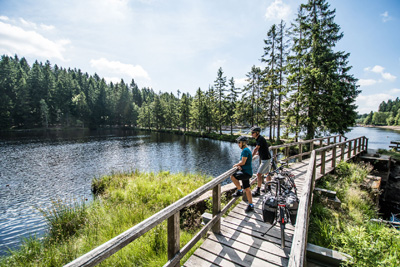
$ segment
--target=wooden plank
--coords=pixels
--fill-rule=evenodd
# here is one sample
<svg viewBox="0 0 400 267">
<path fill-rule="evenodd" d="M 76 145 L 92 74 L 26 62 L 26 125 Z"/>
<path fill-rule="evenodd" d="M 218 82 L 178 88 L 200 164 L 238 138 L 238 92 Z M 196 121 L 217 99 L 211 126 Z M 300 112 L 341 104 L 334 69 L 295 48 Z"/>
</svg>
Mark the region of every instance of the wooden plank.
<svg viewBox="0 0 400 267">
<path fill-rule="evenodd" d="M 274 243 L 270 242 L 266 242 L 266 241 L 263 237 L 259 238 L 255 235 L 251 235 L 251 233 L 245 233 L 239 230 L 239 231 L 228 227 L 222 226 L 220 235 L 228 239 L 233 239 L 245 244 L 252 244 L 250 245 L 259 249 L 280 257 L 289 258 L 289 254 L 290 250 L 289 247 L 282 250 L 279 244 Z M 212 238 L 211 234 L 208 238 Z"/>
<path fill-rule="evenodd" d="M 243 252 L 239 250 L 236 250 L 231 247 L 222 245 L 222 244 L 214 241 L 208 238 L 203 244 L 199 250 L 197 250 L 195 254 L 198 256 L 200 254 L 207 257 L 208 260 L 212 259 L 214 263 L 217 261 L 213 260 L 217 257 L 225 259 L 225 264 L 218 264 L 222 266 L 227 266 L 226 263 L 230 261 L 231 262 L 240 266 L 246 266 L 244 267 L 253 266 L 286 266 L 282 264 L 276 264 L 268 261 L 268 259 L 262 259 L 256 256 L 252 255 L 251 251 Z M 207 254 L 203 252 L 208 252 Z"/>
<path fill-rule="evenodd" d="M 279 266 L 287 266 L 288 260 L 288 255 L 279 256 L 274 254 L 269 251 L 264 250 L 259 248 L 261 247 L 254 244 L 258 241 L 254 240 L 248 243 L 241 242 L 240 239 L 230 238 L 226 236 L 222 235 L 213 235 L 213 234 L 209 236 L 209 239 L 215 242 L 219 243 L 225 247 L 230 247 L 236 251 L 239 251 L 247 254 L 264 260 L 270 263 L 275 264 Z"/>
<path fill-rule="evenodd" d="M 315 180 L 315 171 L 316 153 L 317 152 L 313 151 L 310 161 L 309 167 L 307 171 L 306 178 L 306 184 L 304 185 L 305 189 L 300 197 L 300 201 L 298 211 L 295 231 L 292 244 L 291 255 L 289 262 L 289 267 L 296 267 L 303 266 L 305 262 L 306 255 L 307 237 L 308 224 L 309 216 L 309 211 L 311 204 L 311 199 L 313 187 L 313 184 Z"/>
<path fill-rule="evenodd" d="M 218 267 L 219 265 L 214 264 L 211 262 L 206 260 L 201 257 L 200 257 L 195 254 L 193 254 L 185 263 L 183 266 L 186 267 Z"/>
</svg>

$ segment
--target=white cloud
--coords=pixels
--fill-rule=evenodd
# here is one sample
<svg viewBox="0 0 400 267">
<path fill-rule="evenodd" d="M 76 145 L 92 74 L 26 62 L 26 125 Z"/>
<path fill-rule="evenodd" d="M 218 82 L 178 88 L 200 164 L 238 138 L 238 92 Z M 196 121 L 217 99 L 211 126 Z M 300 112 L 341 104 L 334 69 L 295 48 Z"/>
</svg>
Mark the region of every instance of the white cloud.
<svg viewBox="0 0 400 267">
<path fill-rule="evenodd" d="M 274 2 L 267 8 L 265 16 L 267 20 L 273 21 L 274 20 L 287 20 L 291 14 L 292 12 L 291 7 L 287 4 L 283 3 L 283 1 L 281 0 L 274 0 Z"/>
<path fill-rule="evenodd" d="M 13 55 L 15 54 L 27 56 L 30 55 L 41 57 L 48 59 L 52 59 L 54 58 L 63 60 L 61 61 L 66 61 L 63 54 L 65 50 L 66 45 L 70 44 L 70 40 L 61 40 L 55 41 L 48 39 L 35 31 L 27 30 L 23 29 L 23 28 L 6 23 L 0 22 L 0 54 L 4 54 Z M 21 23 L 32 26 L 32 24 L 21 19 Z"/>
<path fill-rule="evenodd" d="M 6 16 L 0 16 L 0 20 L 5 21 L 9 21 L 9 18 Z"/>
<path fill-rule="evenodd" d="M 376 73 L 381 75 L 383 79 L 387 80 L 392 82 L 396 80 L 397 77 L 387 72 L 384 72 L 384 67 L 377 65 L 371 68 L 371 67 L 364 68 L 364 72 L 365 71 Z"/>
<path fill-rule="evenodd" d="M 391 93 L 394 95 L 399 95 L 400 91 L 400 89 L 396 88 L 394 88 L 390 90 L 390 94 Z"/>
<path fill-rule="evenodd" d="M 98 59 L 93 59 L 89 61 L 92 67 L 102 72 L 102 73 L 106 73 L 116 75 L 121 77 L 121 78 L 117 78 L 113 77 L 108 79 L 111 81 L 115 82 L 115 81 L 119 82 L 122 77 L 127 77 L 130 79 L 134 78 L 137 79 L 143 79 L 150 80 L 148 73 L 144 70 L 142 66 L 138 65 L 134 66 L 134 65 L 122 63 L 118 61 L 110 61 L 104 58 Z M 129 82 L 128 80 L 124 82 Z"/>
<path fill-rule="evenodd" d="M 377 111 L 379 106 L 380 105 L 382 101 L 388 101 L 386 100 L 395 98 L 391 95 L 387 94 L 383 94 L 363 95 L 362 94 L 358 96 L 356 100 L 356 104 L 358 107 L 357 111 L 361 114 L 369 113 L 371 111 Z"/>
<path fill-rule="evenodd" d="M 243 87 L 248 84 L 247 78 L 237 78 L 239 79 L 234 79 L 235 82 L 235 86 L 238 88 Z"/>
<path fill-rule="evenodd" d="M 372 79 L 359 79 L 358 81 L 358 85 L 363 86 L 370 86 L 375 84 L 379 82 L 379 81 Z"/>
<path fill-rule="evenodd" d="M 383 13 L 379 15 L 382 17 L 382 21 L 385 22 L 392 20 L 392 19 L 391 15 L 390 17 L 388 11 L 386 11 Z"/>
</svg>

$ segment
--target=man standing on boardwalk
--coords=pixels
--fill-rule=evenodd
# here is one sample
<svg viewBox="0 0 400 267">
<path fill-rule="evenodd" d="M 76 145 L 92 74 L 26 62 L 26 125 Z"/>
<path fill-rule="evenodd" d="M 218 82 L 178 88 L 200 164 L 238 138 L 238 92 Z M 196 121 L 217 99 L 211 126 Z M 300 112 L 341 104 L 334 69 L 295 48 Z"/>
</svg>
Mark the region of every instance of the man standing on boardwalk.
<svg viewBox="0 0 400 267">
<path fill-rule="evenodd" d="M 256 140 L 256 146 L 252 154 L 253 158 L 257 153 L 259 156 L 260 160 L 260 164 L 257 173 L 257 188 L 252 192 L 252 196 L 259 196 L 260 194 L 261 187 L 262 183 L 262 178 L 263 174 L 268 173 L 270 169 L 271 161 L 271 155 L 269 151 L 269 147 L 267 142 L 264 137 L 260 135 L 261 129 L 260 127 L 256 126 L 255 126 L 251 128 L 251 134 Z M 265 178 L 267 182 L 271 180 L 271 178 L 269 175 Z M 265 188 L 265 191 L 270 190 L 270 186 L 267 188 Z"/>
<path fill-rule="evenodd" d="M 232 182 L 236 185 L 237 191 L 231 196 L 236 197 L 243 196 L 243 190 L 245 191 L 249 204 L 244 212 L 249 212 L 254 210 L 254 206 L 252 202 L 252 195 L 250 187 L 250 179 L 253 175 L 252 166 L 252 154 L 251 150 L 247 147 L 247 143 L 248 139 L 246 136 L 239 136 L 236 140 L 239 146 L 242 150 L 239 162 L 232 166 L 238 169 L 231 177 Z M 243 181 L 242 182 L 242 186 L 241 188 L 239 180 Z"/>
</svg>

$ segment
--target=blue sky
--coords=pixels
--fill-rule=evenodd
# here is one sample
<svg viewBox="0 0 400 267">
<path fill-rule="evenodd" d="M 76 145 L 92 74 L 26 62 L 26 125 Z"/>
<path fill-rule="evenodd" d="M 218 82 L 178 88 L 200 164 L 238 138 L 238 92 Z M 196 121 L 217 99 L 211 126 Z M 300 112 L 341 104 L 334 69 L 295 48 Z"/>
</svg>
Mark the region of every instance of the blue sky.
<svg viewBox="0 0 400 267">
<path fill-rule="evenodd" d="M 225 75 L 229 78 L 234 77 L 239 88 L 245 84 L 245 76 L 253 65 L 263 66 L 260 60 L 267 31 L 273 23 L 278 23 L 282 18 L 289 24 L 294 18 L 300 4 L 306 2 L 295 0 L 228 0 L 224 1 L 206 0 L 67 0 L 60 1 L 50 0 L 0 0 L 0 54 L 24 56 L 30 65 L 36 60 L 44 62 L 48 60 L 54 65 L 65 67 L 77 68 L 92 75 L 96 73 L 110 81 L 118 81 L 122 78 L 129 83 L 133 77 L 140 87 L 149 86 L 157 92 L 189 92 L 192 96 L 197 89 L 207 90 L 217 77 L 218 68 L 222 67 Z M 335 22 L 341 26 L 344 37 L 337 45 L 337 49 L 351 53 L 348 64 L 353 66 L 352 72 L 358 80 L 362 92 L 357 99 L 358 111 L 364 113 L 377 110 L 379 103 L 400 96 L 400 0 L 330 0 L 331 9 L 336 9 Z"/>
</svg>

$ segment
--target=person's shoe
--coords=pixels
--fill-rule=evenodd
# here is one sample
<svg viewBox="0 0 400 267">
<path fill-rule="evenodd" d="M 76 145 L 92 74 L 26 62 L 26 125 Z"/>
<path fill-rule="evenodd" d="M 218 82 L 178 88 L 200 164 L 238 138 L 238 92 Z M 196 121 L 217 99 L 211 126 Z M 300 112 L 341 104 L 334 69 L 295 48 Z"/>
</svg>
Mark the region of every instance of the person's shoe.
<svg viewBox="0 0 400 267">
<path fill-rule="evenodd" d="M 241 189 L 239 190 L 238 190 L 234 193 L 231 195 L 234 197 L 238 197 L 243 195 L 243 190 Z"/>
<path fill-rule="evenodd" d="M 254 211 L 254 205 L 253 204 L 249 204 L 245 210 L 245 212 L 249 212 Z"/>
<path fill-rule="evenodd" d="M 260 196 L 260 188 L 255 188 L 257 189 L 253 190 L 252 195 L 254 197 Z"/>
</svg>

